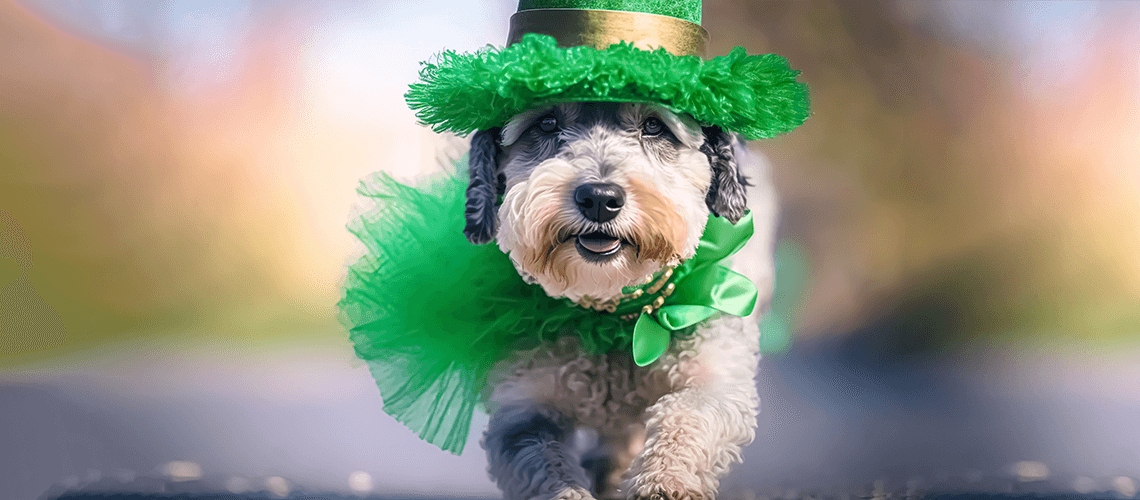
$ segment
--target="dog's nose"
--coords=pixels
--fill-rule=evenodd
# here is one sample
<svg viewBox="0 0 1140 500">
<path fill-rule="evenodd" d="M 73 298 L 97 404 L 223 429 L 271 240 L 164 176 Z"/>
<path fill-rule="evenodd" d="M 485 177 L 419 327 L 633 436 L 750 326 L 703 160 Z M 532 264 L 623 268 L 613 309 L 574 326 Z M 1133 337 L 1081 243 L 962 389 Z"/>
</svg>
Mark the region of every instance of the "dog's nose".
<svg viewBox="0 0 1140 500">
<path fill-rule="evenodd" d="M 588 183 L 580 186 L 574 191 L 574 199 L 579 209 L 587 219 L 601 223 L 607 222 L 615 218 L 620 211 L 624 204 L 624 190 L 618 185 L 611 183 Z"/>
</svg>

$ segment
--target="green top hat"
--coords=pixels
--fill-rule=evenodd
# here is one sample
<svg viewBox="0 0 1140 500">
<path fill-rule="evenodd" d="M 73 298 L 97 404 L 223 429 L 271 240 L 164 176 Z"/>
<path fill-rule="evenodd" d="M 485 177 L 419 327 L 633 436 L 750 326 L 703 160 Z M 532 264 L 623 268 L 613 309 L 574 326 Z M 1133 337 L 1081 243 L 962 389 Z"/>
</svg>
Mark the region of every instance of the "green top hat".
<svg viewBox="0 0 1140 500">
<path fill-rule="evenodd" d="M 419 82 L 412 84 L 405 97 L 421 122 L 437 131 L 463 134 L 504 125 L 512 116 L 545 103 L 594 101 L 621 102 L 655 102 L 679 112 L 688 113 L 704 125 L 716 125 L 751 139 L 767 138 L 790 131 L 803 123 L 809 113 L 807 86 L 795 80 L 799 72 L 789 68 L 786 59 L 777 55 L 748 55 L 742 47 L 735 47 L 729 54 L 704 60 L 708 34 L 701 26 L 701 0 L 520 0 L 518 11 L 512 18 L 507 47 L 462 54 L 446 50 L 422 65 Z"/>
</svg>

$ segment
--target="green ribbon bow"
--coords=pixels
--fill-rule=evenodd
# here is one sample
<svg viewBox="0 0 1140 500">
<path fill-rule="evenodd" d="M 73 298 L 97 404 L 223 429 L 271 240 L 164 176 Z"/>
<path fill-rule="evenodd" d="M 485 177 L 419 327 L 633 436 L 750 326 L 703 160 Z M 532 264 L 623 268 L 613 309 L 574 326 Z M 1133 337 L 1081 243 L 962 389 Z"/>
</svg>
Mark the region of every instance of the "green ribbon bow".
<svg viewBox="0 0 1140 500">
<path fill-rule="evenodd" d="M 753 311 L 758 295 L 757 288 L 748 278 L 721 265 L 723 260 L 739 251 L 754 233 L 752 214 L 750 211 L 734 225 L 722 217 L 710 216 L 694 257 L 684 262 L 674 270 L 673 279 L 675 290 L 664 305 L 651 313 L 642 312 L 635 325 L 632 340 L 632 352 L 636 364 L 641 367 L 652 363 L 667 351 L 673 332 L 695 325 L 721 312 L 737 316 L 747 316 Z"/>
</svg>

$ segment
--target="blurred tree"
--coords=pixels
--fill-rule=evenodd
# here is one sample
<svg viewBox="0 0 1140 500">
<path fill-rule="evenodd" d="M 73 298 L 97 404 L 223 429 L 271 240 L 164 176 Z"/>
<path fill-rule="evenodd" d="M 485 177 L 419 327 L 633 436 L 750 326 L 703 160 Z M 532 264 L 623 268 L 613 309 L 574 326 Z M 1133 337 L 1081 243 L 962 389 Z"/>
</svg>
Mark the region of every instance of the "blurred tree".
<svg viewBox="0 0 1140 500">
<path fill-rule="evenodd" d="M 1015 67 L 1012 53 L 980 47 L 947 30 L 939 3 L 813 0 L 809 1 L 707 2 L 705 16 L 716 54 L 736 45 L 787 56 L 812 88 L 813 116 L 795 134 L 754 145 L 771 155 L 784 207 L 782 234 L 807 247 L 813 269 L 810 296 L 800 317 L 800 334 L 815 336 L 851 331 L 864 324 L 898 320 L 884 335 L 897 354 L 934 353 L 948 347 L 982 346 L 989 340 L 1062 339 L 1124 341 L 1140 324 L 1140 307 L 1125 314 L 1124 305 L 1137 303 L 1120 275 L 1121 261 L 1109 264 L 1095 257 L 1094 248 L 1074 252 L 1063 249 L 1088 245 L 1079 235 L 1057 236 L 1055 218 L 1066 216 L 1070 200 L 1056 199 L 1056 206 L 1042 206 L 1040 198 L 1059 195 L 1026 187 L 1026 180 L 1041 169 L 1040 159 L 1024 154 L 1041 139 L 1025 132 L 1028 97 L 1010 70 Z M 1092 315 L 1080 315 L 1081 304 L 1111 305 Z"/>
<path fill-rule="evenodd" d="M 0 0 L 0 82 L 0 208 L 22 227 L 21 236 L 35 248 L 35 266 L 24 268 L 27 281 L 12 304 L 23 304 L 33 285 L 41 306 L 54 310 L 69 334 L 65 349 L 79 349 L 134 335 L 148 335 L 178 326 L 193 332 L 234 307 L 278 298 L 281 275 L 274 274 L 291 253 L 291 216 L 277 191 L 241 174 L 251 169 L 249 160 L 201 141 L 178 121 L 180 114 L 153 76 L 153 63 L 138 53 L 133 57 L 106 49 L 53 27 L 18 5 Z M 247 127 L 240 141 L 246 148 L 256 143 L 257 136 Z M 4 354 L 17 355 L 40 347 L 16 348 L 12 343 Z M 273 115 L 262 113 L 258 119 L 269 120 Z M 18 362 L 20 355 L 0 360 Z M 258 232 L 267 225 L 279 230 Z"/>
</svg>

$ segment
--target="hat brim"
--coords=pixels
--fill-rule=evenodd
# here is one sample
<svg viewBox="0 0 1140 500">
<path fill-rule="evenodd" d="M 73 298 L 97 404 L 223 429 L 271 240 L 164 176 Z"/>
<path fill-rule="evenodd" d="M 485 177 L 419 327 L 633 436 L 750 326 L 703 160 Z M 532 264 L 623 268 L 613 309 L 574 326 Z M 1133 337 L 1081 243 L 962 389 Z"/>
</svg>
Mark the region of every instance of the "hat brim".
<svg viewBox="0 0 1140 500">
<path fill-rule="evenodd" d="M 739 46 L 726 55 L 705 61 L 695 56 L 675 56 L 664 50 L 642 51 L 625 42 L 601 51 L 587 46 L 562 48 L 549 35 L 527 34 L 517 43 L 501 49 L 491 48 L 473 53 L 442 52 L 422 66 L 419 82 L 412 84 L 404 97 L 420 121 L 438 132 L 451 132 L 464 135 L 473 131 L 501 126 L 515 115 L 541 105 L 562 102 L 600 101 L 611 102 L 653 102 L 690 115 L 703 124 L 719 126 L 750 139 L 769 138 L 795 129 L 809 116 L 808 86 L 795 80 L 800 71 L 790 69 L 786 59 L 775 54 L 749 55 Z"/>
</svg>

